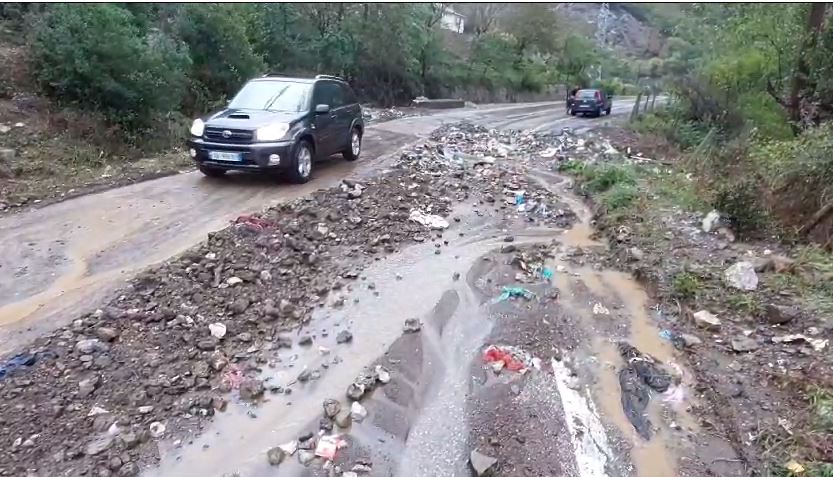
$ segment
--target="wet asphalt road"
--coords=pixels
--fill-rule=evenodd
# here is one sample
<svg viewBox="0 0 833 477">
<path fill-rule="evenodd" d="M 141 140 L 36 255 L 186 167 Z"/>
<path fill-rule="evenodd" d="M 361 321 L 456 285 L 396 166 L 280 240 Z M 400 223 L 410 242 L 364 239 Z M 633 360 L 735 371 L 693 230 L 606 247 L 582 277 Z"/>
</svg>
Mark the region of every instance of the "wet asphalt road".
<svg viewBox="0 0 833 477">
<path fill-rule="evenodd" d="M 221 180 L 207 179 L 197 172 L 186 173 L 83 196 L 38 209 L 26 211 L 0 219 L 0 339 L 0 353 L 6 353 L 24 344 L 34 336 L 66 323 L 81 313 L 93 310 L 137 271 L 175 255 L 204 239 L 207 233 L 222 228 L 236 217 L 337 184 L 343 177 L 368 174 L 384 166 L 398 149 L 426 135 L 443 123 L 468 120 L 488 127 L 545 131 L 569 127 L 580 129 L 594 127 L 628 115 L 633 103 L 623 98 L 615 103 L 612 116 L 595 119 L 565 116 L 562 102 L 482 106 L 401 119 L 367 127 L 362 160 L 352 163 L 334 158 L 318 163 L 314 180 L 304 185 L 293 185 L 254 175 L 232 174 Z"/>
</svg>

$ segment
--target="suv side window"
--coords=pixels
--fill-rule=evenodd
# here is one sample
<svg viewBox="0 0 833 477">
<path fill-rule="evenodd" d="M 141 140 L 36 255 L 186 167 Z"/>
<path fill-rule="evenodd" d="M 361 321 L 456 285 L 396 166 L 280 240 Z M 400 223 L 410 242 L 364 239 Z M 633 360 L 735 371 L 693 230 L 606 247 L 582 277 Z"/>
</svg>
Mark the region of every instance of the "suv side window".
<svg viewBox="0 0 833 477">
<path fill-rule="evenodd" d="M 343 95 L 345 99 L 345 104 L 350 105 L 356 104 L 358 102 L 354 93 L 352 89 L 346 84 L 339 84 L 342 91 Z"/>
<path fill-rule="evenodd" d="M 333 82 L 317 82 L 315 88 L 314 100 L 315 105 L 322 104 L 327 104 L 333 109 L 343 106 L 345 104 L 344 95 L 339 85 Z"/>
</svg>

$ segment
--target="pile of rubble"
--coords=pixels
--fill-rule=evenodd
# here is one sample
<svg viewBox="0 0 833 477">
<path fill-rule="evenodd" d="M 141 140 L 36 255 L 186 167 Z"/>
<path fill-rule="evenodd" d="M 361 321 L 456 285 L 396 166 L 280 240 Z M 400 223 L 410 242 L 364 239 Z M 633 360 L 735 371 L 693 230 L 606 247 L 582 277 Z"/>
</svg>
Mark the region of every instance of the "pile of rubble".
<svg viewBox="0 0 833 477">
<path fill-rule="evenodd" d="M 515 216 L 565 227 L 575 221 L 572 212 L 547 191 L 526 181 L 524 162 L 561 143 L 558 139 L 490 131 L 470 125 L 445 127 L 424 144 L 406 152 L 392 170 L 363 183 L 344 180 L 343 185 L 273 208 L 257 216 L 244 216 L 175 259 L 139 274 L 119 296 L 95 313 L 85 315 L 31 344 L 0 376 L 0 439 L 13 444 L 0 449 L 0 468 L 12 476 L 33 471 L 53 475 L 137 475 L 141 465 L 154 462 L 155 452 L 149 442 L 201 426 L 233 398 L 257 403 L 266 390 L 259 376 L 261 367 L 278 364 L 277 350 L 304 344 L 285 332 L 308 320 L 312 309 L 321 306 L 341 307 L 365 264 L 412 244 L 433 241 L 439 254 L 444 245 L 443 232 L 455 203 L 469 201 Z M 348 393 L 359 398 L 372 384 L 361 380 Z M 526 201 L 539 204 L 535 207 L 523 207 L 516 201 L 521 190 Z M 384 382 L 384 370 L 373 370 L 373 383 Z M 279 392 L 293 383 L 269 384 L 271 391 Z"/>
</svg>

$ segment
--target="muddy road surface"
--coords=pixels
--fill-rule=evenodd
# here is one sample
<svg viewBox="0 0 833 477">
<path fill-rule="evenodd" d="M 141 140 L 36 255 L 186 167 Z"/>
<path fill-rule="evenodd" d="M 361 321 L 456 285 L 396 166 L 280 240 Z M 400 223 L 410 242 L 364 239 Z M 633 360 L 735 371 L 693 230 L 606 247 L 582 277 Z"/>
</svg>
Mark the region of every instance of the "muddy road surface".
<svg viewBox="0 0 833 477">
<path fill-rule="evenodd" d="M 741 476 L 747 473 L 730 442 L 702 424 L 696 384 L 678 351 L 660 335 L 661 323 L 650 298 L 631 276 L 604 267 L 608 244 L 594 236 L 591 211 L 573 194 L 571 182 L 556 172 L 559 161 L 619 154 L 604 138 L 590 133 L 540 134 L 489 130 L 470 123 L 441 127 L 374 169 L 372 163 L 354 179 L 271 208 L 252 220 L 218 231 L 177 258 L 143 271 L 109 301 L 94 303 L 102 312 L 70 315 L 71 323 L 38 337 L 0 382 L 0 442 L 0 475 L 205 476 L 365 477 L 483 476 L 654 477 Z"/>
<path fill-rule="evenodd" d="M 301 186 L 282 183 L 262 176 L 231 174 L 222 180 L 210 180 L 195 172 L 145 182 L 76 198 L 42 208 L 0 218 L 0 332 L 0 352 L 8 352 L 41 333 L 66 323 L 74 316 L 93 309 L 139 270 L 175 255 L 205 238 L 206 234 L 225 226 L 236 217 L 337 184 L 343 177 L 362 177 L 382 169 L 401 147 L 425 136 L 441 124 L 465 119 L 487 127 L 514 129 L 559 130 L 564 127 L 586 129 L 627 115 L 633 103 L 623 98 L 615 106 L 611 118 L 573 118 L 565 115 L 562 102 L 483 106 L 391 121 L 369 127 L 366 134 L 362 161 L 351 163 L 335 158 L 319 163 L 313 181 Z"/>
</svg>

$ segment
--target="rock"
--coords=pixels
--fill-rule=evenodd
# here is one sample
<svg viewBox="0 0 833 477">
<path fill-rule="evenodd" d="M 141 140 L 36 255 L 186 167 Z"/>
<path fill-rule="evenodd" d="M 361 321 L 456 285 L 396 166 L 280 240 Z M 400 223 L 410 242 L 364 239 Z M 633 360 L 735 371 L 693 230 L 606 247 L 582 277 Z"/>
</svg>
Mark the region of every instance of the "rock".
<svg viewBox="0 0 833 477">
<path fill-rule="evenodd" d="M 247 310 L 251 302 L 246 298 L 238 298 L 232 302 L 232 303 L 229 307 L 230 311 L 236 314 L 241 314 Z"/>
<path fill-rule="evenodd" d="M 97 352 L 101 352 L 106 351 L 110 348 L 104 343 L 103 343 L 98 339 L 85 339 L 77 342 L 75 346 L 76 351 L 82 354 L 91 354 Z"/>
<path fill-rule="evenodd" d="M 119 469 L 118 477 L 136 477 L 140 474 L 140 470 L 137 464 L 132 462 L 127 462 Z"/>
<path fill-rule="evenodd" d="M 141 414 L 149 414 L 154 411 L 154 406 L 148 405 L 146 406 L 141 406 L 137 408 L 137 411 Z"/>
<path fill-rule="evenodd" d="M 309 465 L 315 458 L 315 452 L 308 450 L 298 450 L 298 457 L 299 463 L 305 466 Z"/>
<path fill-rule="evenodd" d="M 330 419 L 325 417 L 321 417 L 319 421 L 319 428 L 321 431 L 330 432 L 333 430 L 334 426 L 333 420 Z"/>
<path fill-rule="evenodd" d="M 692 316 L 696 324 L 702 328 L 709 330 L 715 330 L 719 329 L 721 325 L 721 321 L 714 315 L 708 311 L 702 310 L 693 314 Z"/>
<path fill-rule="evenodd" d="M 242 332 L 237 335 L 237 340 L 244 343 L 249 343 L 253 341 L 253 336 L 248 332 Z"/>
<path fill-rule="evenodd" d="M 298 344 L 301 346 L 308 346 L 312 345 L 313 341 L 312 337 L 309 335 L 304 335 L 299 339 Z"/>
<path fill-rule="evenodd" d="M 108 465 L 109 469 L 114 471 L 118 470 L 123 464 L 122 460 L 119 456 L 114 456 L 109 460 Z"/>
<path fill-rule="evenodd" d="M 745 261 L 739 261 L 724 271 L 724 278 L 728 285 L 734 288 L 746 291 L 756 290 L 758 283 L 758 278 L 753 264 Z"/>
<path fill-rule="evenodd" d="M 717 210 L 712 210 L 703 218 L 701 227 L 704 232 L 709 233 L 715 230 L 720 220 L 720 214 Z"/>
<path fill-rule="evenodd" d="M 514 245 L 506 245 L 501 247 L 500 251 L 502 252 L 500 253 L 513 253 L 517 251 L 517 247 Z"/>
<path fill-rule="evenodd" d="M 765 309 L 767 321 L 771 324 L 785 324 L 799 317 L 801 313 L 800 309 L 795 306 L 786 306 L 774 304 L 768 304 Z"/>
<path fill-rule="evenodd" d="M 149 430 L 150 436 L 154 438 L 158 438 L 164 435 L 166 431 L 166 426 L 162 423 L 158 421 L 155 421 L 149 424 Z"/>
<path fill-rule="evenodd" d="M 352 383 L 348 388 L 346 394 L 349 399 L 353 401 L 360 400 L 364 394 L 366 389 L 364 385 L 357 383 Z"/>
<path fill-rule="evenodd" d="M 343 429 L 349 427 L 352 422 L 351 414 L 349 410 L 344 409 L 334 419 L 337 426 Z"/>
<path fill-rule="evenodd" d="M 208 325 L 209 331 L 212 337 L 219 339 L 221 339 L 225 336 L 227 332 L 227 328 L 225 324 L 217 322 L 218 323 L 212 323 Z"/>
<path fill-rule="evenodd" d="M 197 341 L 196 346 L 199 350 L 206 351 L 211 351 L 215 350 L 218 343 L 218 339 L 213 337 L 207 338 Z"/>
<path fill-rule="evenodd" d="M 702 340 L 695 335 L 687 334 L 680 334 L 680 338 L 682 342 L 685 347 L 690 347 L 700 345 L 702 344 Z"/>
<path fill-rule="evenodd" d="M 243 283 L 243 280 L 238 277 L 234 276 L 232 277 L 231 277 L 226 280 L 226 284 L 229 286 L 234 286 Z"/>
<path fill-rule="evenodd" d="M 268 463 L 272 466 L 276 466 L 280 465 L 283 461 L 286 455 L 284 451 L 278 447 L 273 447 L 267 451 L 267 459 Z"/>
<path fill-rule="evenodd" d="M 258 399 L 264 394 L 265 389 L 262 381 L 255 378 L 250 378 L 241 382 L 239 388 L 240 397 L 244 400 L 251 401 Z"/>
<path fill-rule="evenodd" d="M 95 439 L 88 444 L 85 449 L 85 454 L 90 456 L 94 456 L 100 454 L 105 451 L 109 449 L 112 445 L 114 440 L 114 436 L 107 435 L 100 438 Z"/>
<path fill-rule="evenodd" d="M 509 243 L 514 242 L 515 238 L 514 236 L 505 236 L 503 240 L 504 242 Z"/>
<path fill-rule="evenodd" d="M 405 321 L 403 329 L 404 333 L 414 333 L 420 331 L 422 325 L 419 319 L 415 318 L 410 318 Z"/>
<path fill-rule="evenodd" d="M 368 410 L 358 402 L 354 401 L 351 405 L 350 413 L 350 417 L 352 421 L 356 422 L 360 422 L 366 418 L 368 414 Z"/>
<path fill-rule="evenodd" d="M 631 260 L 636 261 L 640 261 L 644 259 L 644 252 L 640 249 L 636 247 L 631 247 L 628 249 L 628 253 Z"/>
<path fill-rule="evenodd" d="M 88 396 L 92 394 L 97 388 L 100 383 L 101 379 L 99 375 L 94 375 L 90 377 L 80 381 L 79 384 L 79 391 L 78 395 L 83 398 Z"/>
<path fill-rule="evenodd" d="M 347 330 L 342 330 L 342 331 L 338 333 L 336 337 L 336 341 L 338 344 L 342 344 L 351 342 L 353 338 L 353 336 L 351 332 Z"/>
<path fill-rule="evenodd" d="M 470 464 L 475 473 L 478 477 L 489 477 L 493 475 L 494 468 L 497 463 L 497 459 L 491 457 L 480 453 L 476 450 L 473 450 L 470 455 Z"/>
<path fill-rule="evenodd" d="M 115 329 L 106 327 L 100 327 L 96 329 L 96 335 L 101 341 L 108 342 L 112 342 L 118 336 L 118 332 Z"/>
<path fill-rule="evenodd" d="M 391 377 L 389 371 L 380 365 L 375 366 L 376 379 L 383 384 L 390 382 Z"/>
<path fill-rule="evenodd" d="M 741 335 L 734 337 L 731 341 L 731 346 L 734 351 L 739 353 L 746 352 L 750 352 L 758 349 L 759 345 L 755 340 L 750 338 L 746 336 Z"/>
<path fill-rule="evenodd" d="M 312 372 L 308 369 L 304 369 L 297 377 L 298 381 L 303 383 L 309 381 L 312 377 Z"/>
<path fill-rule="evenodd" d="M 326 417 L 330 418 L 334 418 L 338 415 L 341 410 L 341 405 L 339 401 L 332 399 L 328 399 L 323 402 L 324 413 Z"/>
</svg>

